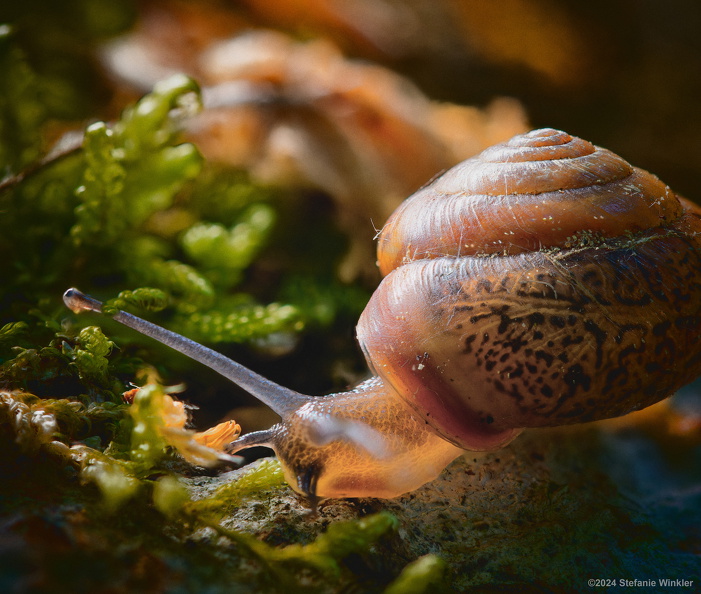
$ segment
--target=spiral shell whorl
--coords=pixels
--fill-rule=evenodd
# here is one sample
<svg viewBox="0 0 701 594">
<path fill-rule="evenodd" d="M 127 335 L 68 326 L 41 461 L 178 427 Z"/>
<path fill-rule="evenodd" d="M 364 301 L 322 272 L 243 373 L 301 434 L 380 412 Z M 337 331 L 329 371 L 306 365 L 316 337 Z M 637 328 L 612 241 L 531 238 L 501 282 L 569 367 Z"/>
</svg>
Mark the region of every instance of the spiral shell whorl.
<svg viewBox="0 0 701 594">
<path fill-rule="evenodd" d="M 612 152 L 560 131 L 544 129 L 518 136 L 458 165 L 405 201 L 387 223 L 380 236 L 378 250 L 380 269 L 385 274 L 404 263 L 418 259 L 470 255 L 513 254 L 566 245 L 574 235 L 583 231 L 611 237 L 669 225 L 681 217 L 683 210 L 674 193 L 654 176 L 632 166 Z"/>
<path fill-rule="evenodd" d="M 488 148 L 479 155 L 480 160 L 494 163 L 551 160 L 589 156 L 597 150 L 593 144 L 580 138 L 572 136 L 564 132 L 552 129 L 539 129 L 512 138 L 508 141 Z"/>
<path fill-rule="evenodd" d="M 467 194 L 482 194 L 494 196 L 513 194 L 541 194 L 547 192 L 584 188 L 594 185 L 602 185 L 624 179 L 632 174 L 633 168 L 624 160 L 607 150 L 598 148 L 589 142 L 559 131 L 545 129 L 514 137 L 505 143 L 491 147 L 476 157 L 454 168 L 456 178 L 462 181 L 471 180 L 460 189 Z M 456 179 L 446 176 L 446 193 L 450 191 L 449 185 Z M 436 189 L 443 190 L 439 181 Z"/>
</svg>

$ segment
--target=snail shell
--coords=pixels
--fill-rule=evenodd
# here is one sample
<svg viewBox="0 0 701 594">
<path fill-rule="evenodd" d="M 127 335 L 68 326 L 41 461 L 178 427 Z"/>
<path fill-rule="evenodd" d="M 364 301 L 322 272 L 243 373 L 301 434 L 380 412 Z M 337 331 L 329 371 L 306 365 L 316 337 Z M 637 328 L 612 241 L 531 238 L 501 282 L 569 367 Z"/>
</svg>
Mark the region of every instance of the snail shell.
<svg viewBox="0 0 701 594">
<path fill-rule="evenodd" d="M 613 417 L 637 410 L 663 399 L 701 373 L 701 351 L 697 346 L 701 319 L 701 220 L 698 209 L 680 198 L 654 176 L 632 166 L 613 153 L 560 131 L 545 129 L 518 136 L 458 165 L 405 201 L 386 224 L 379 238 L 378 265 L 386 276 L 363 313 L 358 326 L 358 339 L 374 371 L 443 437 L 465 449 L 485 449 L 500 443 L 513 428 L 551 426 Z"/>
</svg>

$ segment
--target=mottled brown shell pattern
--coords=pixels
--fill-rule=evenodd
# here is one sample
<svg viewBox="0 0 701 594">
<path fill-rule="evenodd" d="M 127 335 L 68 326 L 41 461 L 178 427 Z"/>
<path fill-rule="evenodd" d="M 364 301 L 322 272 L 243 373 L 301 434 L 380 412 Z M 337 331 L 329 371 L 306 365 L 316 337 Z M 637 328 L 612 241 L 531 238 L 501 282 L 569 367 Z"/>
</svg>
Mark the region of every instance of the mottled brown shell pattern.
<svg viewBox="0 0 701 594">
<path fill-rule="evenodd" d="M 453 169 L 409 199 L 387 225 L 380 238 L 379 257 L 388 273 L 357 325 L 359 340 L 373 369 L 444 437 L 465 449 L 489 449 L 513 428 L 560 425 L 618 416 L 658 402 L 701 373 L 701 217 L 654 176 L 631 166 L 610 152 L 555 130 L 540 130 L 514 138 Z M 416 239 L 422 224 L 435 234 L 435 241 Z M 454 225 L 437 219 L 452 213 Z M 449 238 L 459 238 L 457 246 L 449 244 Z"/>
</svg>

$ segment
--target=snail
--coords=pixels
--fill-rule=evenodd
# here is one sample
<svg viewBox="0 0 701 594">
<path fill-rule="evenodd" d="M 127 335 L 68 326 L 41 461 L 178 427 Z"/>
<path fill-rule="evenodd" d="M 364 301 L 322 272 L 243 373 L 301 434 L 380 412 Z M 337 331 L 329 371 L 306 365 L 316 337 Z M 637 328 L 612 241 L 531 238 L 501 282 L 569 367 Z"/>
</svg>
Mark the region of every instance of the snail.
<svg viewBox="0 0 701 594">
<path fill-rule="evenodd" d="M 408 198 L 392 215 L 379 235 L 378 262 L 384 278 L 359 319 L 356 335 L 374 376 L 349 392 L 320 397 L 306 396 L 277 385 L 210 349 L 122 311 L 115 319 L 204 363 L 259 398 L 281 415 L 283 421 L 269 429 L 244 435 L 230 444 L 231 453 L 259 444 L 274 448 L 291 488 L 309 497 L 396 497 L 429 482 L 465 450 L 491 450 L 506 445 L 525 428 L 565 425 L 624 415 L 658 402 L 701 374 L 701 209 L 675 194 L 655 176 L 634 167 L 611 152 L 557 130 L 543 129 L 520 135 L 458 165 Z M 73 311 L 101 310 L 101 303 L 71 288 L 63 297 Z"/>
</svg>

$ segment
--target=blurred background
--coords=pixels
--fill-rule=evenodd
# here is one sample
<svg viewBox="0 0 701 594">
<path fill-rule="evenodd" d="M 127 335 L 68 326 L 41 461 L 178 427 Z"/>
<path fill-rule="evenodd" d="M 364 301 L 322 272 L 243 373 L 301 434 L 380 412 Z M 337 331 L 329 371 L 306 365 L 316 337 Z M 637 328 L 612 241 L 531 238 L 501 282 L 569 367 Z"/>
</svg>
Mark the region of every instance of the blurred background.
<svg viewBox="0 0 701 594">
<path fill-rule="evenodd" d="M 700 6 L 694 0 L 591 2 L 544 0 L 503 0 L 495 3 L 476 0 L 307 0 L 292 1 L 220 0 L 118 2 L 69 0 L 60 12 L 53 10 L 49 1 L 29 0 L 20 4 L 4 2 L 0 9 L 3 21 L 13 23 L 34 65 L 56 77 L 54 104 L 70 92 L 65 81 L 59 89 L 59 75 L 91 83 L 93 94 L 62 108 L 57 115 L 87 115 L 120 90 L 101 77 L 111 73 L 88 68 L 84 61 L 86 51 L 98 53 L 100 44 L 118 35 L 141 32 L 154 55 L 141 57 L 166 69 L 193 70 L 201 52 L 214 43 L 252 29 L 274 29 L 290 35 L 294 40 L 328 39 L 346 56 L 381 64 L 408 77 L 432 100 L 484 107 L 497 97 L 513 97 L 523 105 L 531 125 L 559 127 L 616 151 L 637 165 L 649 169 L 689 198 L 700 195 L 695 173 L 699 167 L 701 136 L 698 109 L 701 75 Z M 132 76 L 147 84 L 153 74 L 144 63 L 131 62 Z"/>
<path fill-rule="evenodd" d="M 31 81 L 8 74 L 1 83 L 0 154 L 9 180 L 36 165 L 57 143 L 97 120 L 114 121 L 159 81 L 181 72 L 201 84 L 204 110 L 183 119 L 178 133 L 197 147 L 206 160 L 204 179 L 134 223 L 121 233 L 157 240 L 168 257 L 185 264 L 195 283 L 210 283 L 214 299 L 174 286 L 170 274 L 133 273 L 136 249 L 102 245 L 91 253 L 95 237 L 67 246 L 59 238 L 75 231 L 67 218 L 63 229 L 49 209 L 44 213 L 55 234 L 12 256 L 20 243 L 10 234 L 23 227 L 26 236 L 42 217 L 37 209 L 9 225 L 2 248 L 21 265 L 6 273 L 6 292 L 2 300 L 3 323 L 23 318 L 44 295 L 56 320 L 64 313 L 57 297 L 68 281 L 106 298 L 132 286 L 155 285 L 165 291 L 172 309 L 160 321 L 219 348 L 294 388 L 320 394 L 355 382 L 366 372 L 352 334 L 357 317 L 379 279 L 375 264 L 373 236 L 398 203 L 441 171 L 491 145 L 531 128 L 556 127 L 615 151 L 636 166 L 649 170 L 690 200 L 701 200 L 701 115 L 697 104 L 701 87 L 701 5 L 690 0 L 653 1 L 463 0 L 65 0 L 59 8 L 50 0 L 26 0 L 21 3 L 1 1 L 2 43 L 11 46 L 10 58 L 35 74 Z M 242 221 L 250 246 L 237 252 L 240 264 L 211 263 L 218 240 Z M 229 334 L 221 328 L 248 317 L 250 295 L 275 321 L 268 333 Z M 209 380 L 186 379 L 212 418 L 225 413 Z M 234 206 L 214 207 L 227 184 L 238 188 Z M 22 261 L 32 249 L 43 256 L 30 263 Z M 63 268 L 48 270 L 49 253 Z M 74 209 L 75 189 L 69 188 L 66 199 Z"/>
</svg>

